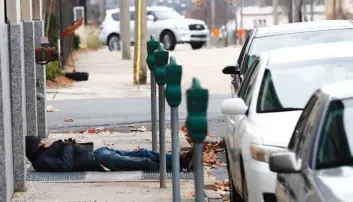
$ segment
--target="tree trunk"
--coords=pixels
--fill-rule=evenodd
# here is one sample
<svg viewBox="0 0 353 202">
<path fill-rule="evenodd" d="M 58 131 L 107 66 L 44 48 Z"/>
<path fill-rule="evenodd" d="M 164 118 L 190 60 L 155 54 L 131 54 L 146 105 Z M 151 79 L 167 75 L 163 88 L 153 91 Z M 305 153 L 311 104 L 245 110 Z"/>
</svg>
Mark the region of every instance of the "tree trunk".
<svg viewBox="0 0 353 202">
<path fill-rule="evenodd" d="M 120 4 L 120 12 L 121 18 L 120 29 L 120 33 L 121 33 L 120 37 L 122 44 L 122 58 L 125 59 L 131 59 L 131 53 L 130 48 L 131 44 L 130 39 L 130 12 L 129 7 L 130 9 L 129 1 L 126 1 L 122 0 Z"/>
</svg>

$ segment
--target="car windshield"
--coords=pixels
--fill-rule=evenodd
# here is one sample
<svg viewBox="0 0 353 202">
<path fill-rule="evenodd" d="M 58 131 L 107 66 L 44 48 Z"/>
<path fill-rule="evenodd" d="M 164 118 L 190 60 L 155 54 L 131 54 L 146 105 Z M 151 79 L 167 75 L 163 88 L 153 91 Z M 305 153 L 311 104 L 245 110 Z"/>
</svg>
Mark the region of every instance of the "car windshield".
<svg viewBox="0 0 353 202">
<path fill-rule="evenodd" d="M 177 18 L 181 18 L 183 16 L 181 15 L 174 10 L 162 10 L 160 11 L 153 11 L 154 16 L 155 14 L 156 20 L 164 20 Z"/>
<path fill-rule="evenodd" d="M 353 41 L 353 29 L 343 29 L 345 30 L 339 29 L 341 30 L 325 30 L 321 31 L 305 32 L 289 34 L 277 35 L 265 37 L 254 38 L 249 51 L 248 55 L 254 55 L 258 56 L 261 52 L 285 47 L 291 47 L 295 46 L 315 44 L 322 43 L 336 42 L 349 41 Z"/>
<path fill-rule="evenodd" d="M 346 99 L 340 100 L 335 100 L 330 103 L 328 110 L 322 130 L 317 159 L 317 167 L 318 169 L 335 167 L 353 165 L 353 98 Z"/>
<path fill-rule="evenodd" d="M 257 113 L 276 112 L 290 110 L 299 110 L 303 108 L 314 91 L 325 84 L 348 79 L 353 79 L 353 58 L 343 57 L 345 58 L 324 59 L 305 61 L 290 63 L 269 65 L 265 71 L 260 90 L 257 105 Z"/>
</svg>

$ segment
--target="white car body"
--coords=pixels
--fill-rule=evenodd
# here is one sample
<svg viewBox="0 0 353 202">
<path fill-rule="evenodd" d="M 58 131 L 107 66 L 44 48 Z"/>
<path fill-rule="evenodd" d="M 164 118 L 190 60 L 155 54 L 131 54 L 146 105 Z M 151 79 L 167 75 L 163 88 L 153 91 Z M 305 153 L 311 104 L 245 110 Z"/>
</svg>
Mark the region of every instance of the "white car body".
<svg viewBox="0 0 353 202">
<path fill-rule="evenodd" d="M 243 100 L 239 98 L 235 94 L 234 98 L 225 100 L 222 104 L 222 113 L 228 115 L 228 126 L 225 133 L 225 138 L 228 159 L 229 173 L 234 185 L 240 194 L 244 191 L 242 186 L 244 178 L 246 179 L 249 202 L 259 202 L 264 201 L 263 193 L 275 194 L 276 180 L 277 174 L 270 171 L 268 161 L 269 154 L 273 151 L 282 150 L 287 146 L 291 137 L 296 124 L 301 114 L 301 110 L 294 111 L 267 113 L 257 113 L 256 108 L 262 81 L 265 70 L 270 64 L 281 64 L 302 61 L 306 61 L 318 59 L 344 57 L 353 57 L 353 52 L 349 50 L 353 47 L 353 42 L 340 42 L 338 43 L 331 43 L 301 46 L 273 50 L 266 52 L 260 54 L 258 70 L 253 85 L 253 91 L 251 92 L 250 105 L 247 107 Z M 264 161 L 256 160 L 253 156 L 258 154 L 260 158 L 262 153 Z M 288 85 L 294 85 L 289 82 Z"/>
<path fill-rule="evenodd" d="M 209 39 L 209 31 L 204 21 L 193 19 L 187 19 L 180 15 L 180 17 L 161 20 L 151 21 L 153 20 L 147 20 L 147 29 L 148 33 L 146 36 L 148 41 L 150 35 L 154 35 L 157 40 L 161 41 L 161 34 L 167 30 L 171 31 L 174 35 L 177 43 L 205 42 Z M 120 9 L 118 8 L 116 9 L 108 10 L 104 21 L 101 27 L 101 31 L 99 36 L 99 40 L 104 43 L 107 44 L 110 36 L 113 34 L 118 34 L 120 37 L 120 17 L 118 21 L 113 19 L 112 15 L 117 14 L 120 16 Z M 160 6 L 154 6 L 152 7 L 147 7 L 147 15 L 153 15 L 154 12 L 164 12 L 168 11 L 177 13 L 174 9 L 168 7 Z M 135 22 L 133 18 L 130 22 L 130 41 L 133 42 L 135 41 L 134 33 L 135 31 Z M 130 7 L 130 16 L 134 16 L 135 7 Z M 194 25 L 197 29 L 197 30 L 189 28 L 189 25 Z"/>
</svg>

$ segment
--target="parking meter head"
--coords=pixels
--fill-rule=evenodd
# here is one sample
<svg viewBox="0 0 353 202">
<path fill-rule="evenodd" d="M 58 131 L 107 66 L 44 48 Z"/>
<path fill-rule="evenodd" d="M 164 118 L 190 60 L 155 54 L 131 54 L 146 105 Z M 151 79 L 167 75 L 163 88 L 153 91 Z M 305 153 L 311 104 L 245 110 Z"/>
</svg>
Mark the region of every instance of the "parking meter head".
<svg viewBox="0 0 353 202">
<path fill-rule="evenodd" d="M 177 64 L 175 59 L 176 58 L 172 57 L 170 58 L 170 62 L 166 67 L 166 99 L 170 107 L 177 107 L 180 105 L 182 98 L 181 86 L 182 70 L 182 66 Z"/>
<path fill-rule="evenodd" d="M 166 82 L 165 73 L 165 67 L 168 63 L 169 56 L 169 52 L 164 49 L 162 44 L 160 42 L 157 51 L 156 49 L 154 53 L 155 61 L 155 72 L 154 70 L 156 82 L 159 86 L 164 86 Z"/>
<path fill-rule="evenodd" d="M 193 81 L 192 87 L 187 90 L 186 93 L 187 109 L 188 113 L 186 123 L 186 127 L 189 134 L 192 140 L 197 143 L 203 142 L 207 134 L 208 129 L 207 118 L 207 113 L 209 94 L 208 90 L 201 87 L 200 83 L 198 79 L 194 78 Z"/>
<path fill-rule="evenodd" d="M 148 53 L 146 61 L 149 69 L 150 71 L 154 71 L 155 67 L 155 64 L 154 51 L 158 49 L 159 43 L 160 42 L 156 41 L 154 36 L 152 35 L 151 34 L 150 39 L 147 43 L 147 53 Z"/>
</svg>

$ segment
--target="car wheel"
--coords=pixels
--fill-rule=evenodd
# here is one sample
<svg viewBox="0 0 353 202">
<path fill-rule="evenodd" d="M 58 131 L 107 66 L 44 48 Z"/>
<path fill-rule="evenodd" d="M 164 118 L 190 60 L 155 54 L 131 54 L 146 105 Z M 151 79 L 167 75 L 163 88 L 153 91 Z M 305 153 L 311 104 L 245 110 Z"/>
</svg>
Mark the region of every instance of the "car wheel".
<svg viewBox="0 0 353 202">
<path fill-rule="evenodd" d="M 191 42 L 190 44 L 193 50 L 200 49 L 205 45 L 205 42 Z"/>
<path fill-rule="evenodd" d="M 120 37 L 117 35 L 113 35 L 109 37 L 108 42 L 108 47 L 109 51 L 120 51 L 121 47 L 120 41 Z"/>
<path fill-rule="evenodd" d="M 229 197 L 231 202 L 243 202 L 243 201 L 242 197 L 238 194 L 234 186 L 234 184 L 232 180 L 232 178 L 230 174 L 230 170 L 228 156 L 227 149 L 225 148 L 226 157 L 226 161 L 228 174 L 230 190 L 230 195 Z"/>
<path fill-rule="evenodd" d="M 174 35 L 171 31 L 167 31 L 163 33 L 161 39 L 163 45 L 165 49 L 171 51 L 175 50 L 176 44 L 176 39 Z"/>
</svg>

